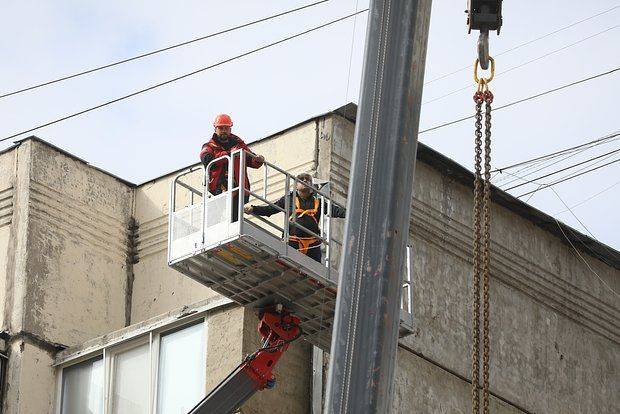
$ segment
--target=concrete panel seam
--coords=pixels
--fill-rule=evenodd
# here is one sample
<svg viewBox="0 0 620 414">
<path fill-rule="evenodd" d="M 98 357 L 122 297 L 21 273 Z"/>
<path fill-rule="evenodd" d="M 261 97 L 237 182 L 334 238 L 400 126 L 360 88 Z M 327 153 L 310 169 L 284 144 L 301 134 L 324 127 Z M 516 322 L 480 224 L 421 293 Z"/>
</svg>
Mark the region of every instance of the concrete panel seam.
<svg viewBox="0 0 620 414">
<path fill-rule="evenodd" d="M 129 253 L 126 259 L 126 276 L 125 299 L 125 326 L 129 326 L 131 323 L 131 314 L 133 294 L 133 287 L 135 276 L 133 270 L 133 265 L 138 261 L 137 257 L 136 240 L 136 235 L 139 229 L 138 225 L 133 217 L 131 217 L 128 226 L 131 235 L 127 239 L 127 250 Z"/>
<path fill-rule="evenodd" d="M 465 382 L 471 384 L 471 379 L 465 377 L 447 367 L 440 363 L 428 357 L 422 353 L 415 350 L 399 342 L 398 347 L 418 357 L 442 370 Z M 490 390 L 489 393 L 492 396 L 517 409 L 521 411 L 525 414 L 535 414 L 534 412 L 530 411 L 511 401 L 501 396 L 496 392 Z"/>
<path fill-rule="evenodd" d="M 12 222 L 13 211 L 14 197 L 14 188 L 15 187 L 11 186 L 1 191 L 0 192 L 0 228 L 6 226 L 10 225 Z"/>
<path fill-rule="evenodd" d="M 567 281 L 556 274 L 547 270 L 533 262 L 512 252 L 497 242 L 492 245 L 494 258 L 498 258 L 500 263 L 504 264 L 516 272 L 522 273 L 523 277 L 528 278 L 530 274 L 535 276 L 532 281 L 546 282 L 562 294 L 575 297 L 588 305 L 596 308 L 609 315 L 611 320 L 615 321 L 620 319 L 620 311 L 597 297 Z M 458 241 L 457 245 L 465 252 L 471 252 L 471 229 L 459 222 L 441 217 L 431 217 L 430 207 L 414 202 L 412 213 L 413 217 L 412 224 L 421 226 L 425 224 L 432 228 L 427 230 L 433 233 L 444 241 L 453 240 Z"/>
<path fill-rule="evenodd" d="M 111 240 L 124 240 L 128 234 L 126 227 L 126 223 L 121 222 L 111 223 L 101 220 L 96 213 L 92 211 L 87 215 L 77 210 L 72 209 L 69 203 L 63 201 L 49 196 L 33 189 L 32 193 L 31 204 L 34 207 L 44 211 L 50 211 L 56 214 L 52 216 L 56 219 L 61 219 L 75 225 L 80 228 L 91 232 L 97 234 L 101 233 Z"/>
<path fill-rule="evenodd" d="M 50 226 L 63 229 L 71 236 L 87 241 L 92 245 L 99 248 L 104 248 L 109 251 L 124 256 L 126 248 L 126 238 L 113 238 L 106 234 L 100 233 L 95 227 L 87 227 L 73 220 L 68 216 L 61 216 L 60 212 L 46 206 L 37 204 L 31 204 L 31 215 L 38 218 L 44 223 Z"/>
<path fill-rule="evenodd" d="M 46 185 L 31 179 L 30 182 L 30 186 L 33 191 L 51 199 L 57 201 L 61 201 L 62 205 L 69 209 L 75 210 L 88 217 L 93 217 L 107 226 L 117 227 L 120 226 L 124 226 L 124 220 L 120 217 L 114 217 L 99 209 L 95 211 L 94 207 L 83 202 L 79 201 L 70 195 L 59 191 Z"/>
<path fill-rule="evenodd" d="M 525 268 L 524 276 L 528 278 L 528 274 L 536 275 L 556 288 L 566 295 L 573 295 L 592 306 L 598 307 L 604 312 L 609 314 L 613 320 L 620 319 L 620 311 L 597 297 L 567 281 L 556 274 L 547 270 L 533 262 L 512 252 L 498 243 L 493 243 L 494 256 L 502 260 L 501 262 L 518 271 Z M 471 252 L 471 228 L 447 217 L 436 217 L 429 219 L 433 214 L 430 207 L 426 206 L 422 203 L 414 201 L 412 212 L 414 216 L 411 224 L 418 225 L 427 224 L 443 241 L 456 240 L 463 251 Z"/>
<path fill-rule="evenodd" d="M 75 228 L 70 225 L 65 223 L 62 221 L 57 221 L 52 225 L 59 231 L 70 237 L 72 237 L 81 242 L 88 243 L 93 248 L 107 257 L 112 260 L 125 261 L 128 252 L 124 251 L 125 245 L 116 249 L 112 249 L 109 245 L 94 238 L 86 237 L 83 235 L 75 232 Z M 43 212 L 32 210 L 30 216 L 32 218 L 36 218 L 47 223 L 50 217 Z"/>
<path fill-rule="evenodd" d="M 503 260 L 493 256 L 493 263 L 491 267 L 491 277 L 531 297 L 544 306 L 550 307 L 559 313 L 579 323 L 589 329 L 619 344 L 620 339 L 613 323 L 609 322 L 606 318 L 595 311 L 591 311 L 586 307 L 572 300 L 568 295 L 564 296 L 555 291 L 545 288 L 545 286 L 529 276 L 536 273 L 524 272 L 520 267 L 502 266 Z M 417 222 L 409 234 L 438 248 L 443 254 L 448 253 L 467 262 L 471 262 L 470 250 L 462 246 L 438 238 Z"/>
<path fill-rule="evenodd" d="M 14 334 L 9 334 L 9 338 L 6 344 L 10 345 L 18 341 L 23 341 L 40 349 L 45 351 L 53 357 L 59 352 L 68 348 L 66 345 L 59 343 L 49 341 L 45 339 L 40 336 L 28 331 L 22 330 Z"/>
</svg>

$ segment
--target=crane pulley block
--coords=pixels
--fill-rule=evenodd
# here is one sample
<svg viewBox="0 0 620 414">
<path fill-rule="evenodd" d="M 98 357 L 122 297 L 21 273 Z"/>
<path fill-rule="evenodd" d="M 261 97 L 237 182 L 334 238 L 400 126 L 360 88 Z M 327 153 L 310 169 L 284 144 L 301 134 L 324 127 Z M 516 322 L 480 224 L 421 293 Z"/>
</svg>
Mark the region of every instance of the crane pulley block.
<svg viewBox="0 0 620 414">
<path fill-rule="evenodd" d="M 495 29 L 499 35 L 502 24 L 502 0 L 468 0 L 468 10 L 466 11 L 468 15 L 467 23 L 470 34 L 472 30 L 478 30 L 482 32 L 494 31 Z"/>
</svg>

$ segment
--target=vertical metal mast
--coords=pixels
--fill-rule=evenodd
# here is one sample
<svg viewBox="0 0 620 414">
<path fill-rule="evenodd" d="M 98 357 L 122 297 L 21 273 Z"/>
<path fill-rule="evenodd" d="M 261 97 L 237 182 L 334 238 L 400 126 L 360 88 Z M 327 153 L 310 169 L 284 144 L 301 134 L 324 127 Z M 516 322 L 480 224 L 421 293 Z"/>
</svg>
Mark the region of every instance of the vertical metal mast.
<svg viewBox="0 0 620 414">
<path fill-rule="evenodd" d="M 344 243 L 340 269 L 340 276 L 327 389 L 326 413 L 387 413 L 391 402 L 398 335 L 399 307 L 408 234 L 420 108 L 431 5 L 431 0 L 372 0 L 370 10 L 360 100 L 355 136 Z"/>
</svg>

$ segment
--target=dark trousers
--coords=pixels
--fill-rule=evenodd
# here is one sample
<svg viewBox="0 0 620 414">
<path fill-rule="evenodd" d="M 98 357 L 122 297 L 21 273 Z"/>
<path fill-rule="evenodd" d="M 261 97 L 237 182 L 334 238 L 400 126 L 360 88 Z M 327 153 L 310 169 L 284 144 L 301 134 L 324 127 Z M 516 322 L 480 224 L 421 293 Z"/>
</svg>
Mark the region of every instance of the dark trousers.
<svg viewBox="0 0 620 414">
<path fill-rule="evenodd" d="M 232 213 L 232 221 L 233 223 L 238 221 L 239 203 L 239 199 L 238 194 L 233 194 L 232 204 L 233 208 Z M 244 205 L 249 202 L 249 195 L 245 194 L 244 195 Z"/>
<path fill-rule="evenodd" d="M 322 262 L 321 242 L 322 241 L 318 240 L 310 245 L 306 253 L 307 256 L 320 263 Z M 289 240 L 289 246 L 293 247 L 298 250 L 300 249 L 299 243 L 294 240 Z"/>
</svg>

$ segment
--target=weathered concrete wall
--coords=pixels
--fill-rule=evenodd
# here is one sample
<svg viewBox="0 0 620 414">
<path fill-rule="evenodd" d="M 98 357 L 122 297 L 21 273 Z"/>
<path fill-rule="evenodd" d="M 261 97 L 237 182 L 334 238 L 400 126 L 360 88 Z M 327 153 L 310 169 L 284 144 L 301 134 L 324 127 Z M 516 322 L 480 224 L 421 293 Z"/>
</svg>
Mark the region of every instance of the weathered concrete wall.
<svg viewBox="0 0 620 414">
<path fill-rule="evenodd" d="M 6 290 L 8 289 L 7 282 L 8 251 L 11 243 L 11 225 L 13 218 L 13 202 L 15 178 L 15 168 L 16 150 L 11 150 L 0 155 L 0 326 L 5 326 L 5 308 Z"/>
<path fill-rule="evenodd" d="M 8 227 L 9 233 L 6 254 L 6 264 L 4 270 L 5 287 L 3 309 L 4 314 L 3 329 L 12 332 L 20 332 L 22 325 L 23 301 L 25 289 L 25 274 L 27 254 L 28 214 L 30 167 L 31 163 L 30 146 L 22 145 L 10 150 L 14 157 L 13 168 L 12 193 L 12 201 L 13 209 L 11 217 L 11 223 Z"/>
<path fill-rule="evenodd" d="M 341 116 L 331 116 L 331 122 L 332 127 L 330 133 L 325 135 L 324 139 L 320 140 L 321 148 L 320 152 L 321 156 L 320 170 L 324 170 L 331 184 L 332 194 L 334 201 L 346 207 L 348 189 L 351 159 L 353 147 L 353 140 L 355 125 Z M 340 219 L 336 219 L 331 221 L 332 231 L 332 237 L 339 241 L 343 241 L 345 220 Z M 338 269 L 339 265 L 341 250 L 340 246 L 336 243 L 332 243 L 332 259 L 333 267 Z"/>
<path fill-rule="evenodd" d="M 397 354 L 397 364 L 394 395 L 394 400 L 390 411 L 395 414 L 441 413 L 460 414 L 471 413 L 470 405 L 464 402 L 470 400 L 471 392 L 470 383 L 438 366 L 400 347 Z M 491 395 L 489 401 L 490 412 L 500 414 L 515 414 L 522 413 L 522 411 Z"/>
<path fill-rule="evenodd" d="M 11 414 L 54 414 L 54 396 L 56 380 L 53 366 L 53 352 L 46 350 L 23 339 L 18 339 L 11 344 L 9 351 L 9 361 L 7 375 L 6 394 L 2 413 Z"/>
<path fill-rule="evenodd" d="M 212 314 L 207 320 L 208 328 L 207 350 L 206 357 L 206 392 L 208 393 L 233 371 L 241 362 L 245 356 L 243 346 L 244 322 L 244 309 L 240 307 L 234 308 Z"/>
<path fill-rule="evenodd" d="M 28 234 L 28 255 L 25 271 L 25 290 L 24 307 L 13 312 L 22 312 L 23 329 L 49 341 L 73 345 L 125 325 L 125 302 L 127 275 L 128 224 L 132 211 L 133 199 L 132 188 L 116 179 L 37 141 L 28 141 L 22 145 L 29 147 L 31 159 L 29 183 Z"/>
<path fill-rule="evenodd" d="M 7 152 L 3 157 L 2 169 L 6 170 L 9 164 L 13 165 L 11 226 L 0 228 L 0 242 L 6 253 L 2 255 L 3 305 L 4 318 L 3 327 L 10 334 L 10 371 L 5 410 L 9 413 L 39 413 L 50 404 L 45 390 L 53 386 L 49 363 L 56 349 L 54 344 L 75 345 L 93 337 L 124 326 L 127 271 L 127 225 L 131 215 L 133 200 L 132 188 L 118 180 L 72 157 L 37 140 L 26 140 L 10 152 L 14 158 L 12 163 Z M 22 337 L 30 338 L 23 345 Z M 4 173 L 2 187 L 6 186 Z M 31 398 L 41 393 L 41 398 Z M 8 230 L 8 242 L 4 241 Z"/>
<path fill-rule="evenodd" d="M 588 268 L 562 240 L 503 207 L 492 205 L 491 332 L 491 389 L 509 402 L 532 412 L 576 413 L 581 412 L 614 413 L 620 405 L 620 325 L 620 301 L 600 283 Z M 410 237 L 415 247 L 414 298 L 415 334 L 401 341 L 407 346 L 463 377 L 470 378 L 471 320 L 471 230 L 472 190 L 451 179 L 447 174 L 419 161 L 416 166 Z M 331 175 L 337 191 L 347 191 L 353 124 L 335 128 Z M 592 257 L 582 254 L 598 274 L 618 292 L 620 288 L 620 272 Z M 458 406 L 469 406 L 469 395 L 464 394 Z M 442 381 L 428 378 L 427 384 L 439 387 Z M 434 388 L 431 392 L 441 395 L 442 389 Z M 342 118 L 333 125 L 349 122 Z"/>
<path fill-rule="evenodd" d="M 134 214 L 138 225 L 137 238 L 137 258 L 138 262 L 133 265 L 133 286 L 131 302 L 131 322 L 136 323 L 149 318 L 169 311 L 175 308 L 217 295 L 213 291 L 172 269 L 167 266 L 167 252 L 168 218 L 171 175 L 140 186 L 136 189 L 135 198 L 136 202 Z M 199 183 L 192 183 L 199 188 Z"/>
</svg>

